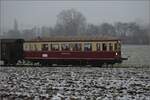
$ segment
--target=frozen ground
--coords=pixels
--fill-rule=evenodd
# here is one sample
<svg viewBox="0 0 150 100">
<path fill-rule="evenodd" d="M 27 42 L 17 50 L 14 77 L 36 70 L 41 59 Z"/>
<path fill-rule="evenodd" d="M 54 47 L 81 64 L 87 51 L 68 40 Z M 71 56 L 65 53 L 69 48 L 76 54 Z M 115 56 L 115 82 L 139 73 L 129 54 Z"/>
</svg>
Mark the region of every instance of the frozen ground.
<svg viewBox="0 0 150 100">
<path fill-rule="evenodd" d="M 22 67 L 17 68 L 11 67 L 3 68 L 5 67 L 0 67 L 0 95 L 2 100 L 150 100 L 150 68 L 95 68 L 97 67 L 91 68 L 87 68 L 73 67 L 50 67 L 45 68 L 31 67 L 28 68 L 24 67 L 20 68 Z"/>
<path fill-rule="evenodd" d="M 137 66 L 146 65 L 150 65 L 150 45 L 122 45 L 122 54 L 124 57 L 128 57 L 128 60 L 127 61 L 123 61 L 123 65 L 132 65 Z"/>
</svg>

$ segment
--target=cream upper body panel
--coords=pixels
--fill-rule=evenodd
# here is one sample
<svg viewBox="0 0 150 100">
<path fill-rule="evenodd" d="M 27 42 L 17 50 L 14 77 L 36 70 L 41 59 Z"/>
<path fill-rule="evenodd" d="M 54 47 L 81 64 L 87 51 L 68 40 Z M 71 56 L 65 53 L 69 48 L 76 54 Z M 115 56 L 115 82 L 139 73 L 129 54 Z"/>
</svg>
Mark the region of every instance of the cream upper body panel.
<svg viewBox="0 0 150 100">
<path fill-rule="evenodd" d="M 89 44 L 89 46 L 92 46 L 88 48 L 91 48 L 91 51 L 104 51 L 104 45 L 106 48 L 105 52 L 106 51 L 116 51 L 120 50 L 120 43 L 117 41 L 98 41 L 94 42 L 25 42 L 23 45 L 23 50 L 26 51 L 42 51 L 43 45 L 47 47 L 47 51 L 51 51 L 52 47 L 52 45 L 57 44 L 59 47 L 59 51 L 62 51 L 62 45 L 69 45 L 69 47 L 70 49 L 68 50 L 72 51 L 72 45 L 77 44 L 81 44 L 78 46 L 81 46 L 81 51 L 85 51 L 86 46 Z"/>
</svg>

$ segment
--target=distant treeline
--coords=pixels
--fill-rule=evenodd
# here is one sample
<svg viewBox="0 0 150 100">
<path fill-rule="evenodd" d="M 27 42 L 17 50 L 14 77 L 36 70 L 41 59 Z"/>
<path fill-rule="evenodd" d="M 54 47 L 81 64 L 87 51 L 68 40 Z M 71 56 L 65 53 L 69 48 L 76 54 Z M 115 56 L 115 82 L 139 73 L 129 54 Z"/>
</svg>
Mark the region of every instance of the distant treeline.
<svg viewBox="0 0 150 100">
<path fill-rule="evenodd" d="M 41 37 L 60 36 L 60 35 L 65 36 L 81 36 L 85 35 L 92 36 L 90 35 L 110 36 L 117 37 L 121 39 L 123 43 L 128 44 L 150 44 L 150 30 L 149 28 L 150 26 L 142 26 L 138 24 L 135 22 L 117 22 L 113 24 L 108 23 L 108 22 L 97 25 L 89 23 L 87 23 L 86 19 L 83 15 L 83 14 L 79 12 L 74 9 L 70 9 L 68 10 L 64 10 L 58 14 L 57 19 L 56 25 L 53 27 L 45 27 L 47 26 L 39 27 L 41 28 L 35 26 L 34 28 L 22 30 L 23 31 L 19 31 L 17 27 L 17 23 L 15 20 L 14 29 L 12 30 L 7 31 L 9 32 L 4 33 L 4 37 L 18 38 L 31 39 L 39 36 Z"/>
</svg>

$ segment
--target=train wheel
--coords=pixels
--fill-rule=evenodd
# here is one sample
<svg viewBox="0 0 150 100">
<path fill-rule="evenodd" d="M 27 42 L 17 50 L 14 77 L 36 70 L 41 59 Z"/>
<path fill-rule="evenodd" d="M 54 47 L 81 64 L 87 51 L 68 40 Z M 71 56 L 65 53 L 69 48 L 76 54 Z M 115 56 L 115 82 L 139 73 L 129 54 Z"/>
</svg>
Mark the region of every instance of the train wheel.
<svg viewBox="0 0 150 100">
<path fill-rule="evenodd" d="M 47 61 L 43 61 L 39 63 L 41 64 L 40 65 L 43 67 L 48 67 L 52 66 L 52 63 L 51 63 Z"/>
<path fill-rule="evenodd" d="M 8 65 L 8 61 L 4 61 L 4 65 Z"/>
<path fill-rule="evenodd" d="M 98 67 L 102 67 L 104 65 L 102 64 L 98 64 L 97 68 Z"/>
<path fill-rule="evenodd" d="M 41 63 L 42 68 L 43 67 L 44 67 L 48 65 L 47 62 L 43 61 Z"/>
<path fill-rule="evenodd" d="M 102 67 L 106 67 L 107 68 L 108 67 L 108 63 L 104 63 Z"/>
</svg>

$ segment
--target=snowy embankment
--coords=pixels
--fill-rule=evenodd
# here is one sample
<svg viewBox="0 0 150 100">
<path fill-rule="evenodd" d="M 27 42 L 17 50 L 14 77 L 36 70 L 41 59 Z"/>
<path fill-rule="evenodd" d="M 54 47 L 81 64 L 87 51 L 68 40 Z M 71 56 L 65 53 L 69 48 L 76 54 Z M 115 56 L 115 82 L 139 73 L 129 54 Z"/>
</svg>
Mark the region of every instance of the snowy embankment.
<svg viewBox="0 0 150 100">
<path fill-rule="evenodd" d="M 3 68 L 5 67 L 0 67 L 0 94 L 1 98 L 8 100 L 10 100 L 14 98 L 19 98 L 23 100 L 25 99 L 38 100 L 50 100 L 48 99 L 57 100 L 91 100 L 89 99 L 96 100 L 131 100 L 129 99 L 135 100 L 139 99 L 140 100 L 149 100 L 150 96 L 150 68 L 91 68 L 69 67 L 54 67 L 48 68 L 30 67 L 28 68 L 24 67 L 20 68 L 22 67 L 17 68 L 11 67 Z"/>
</svg>

